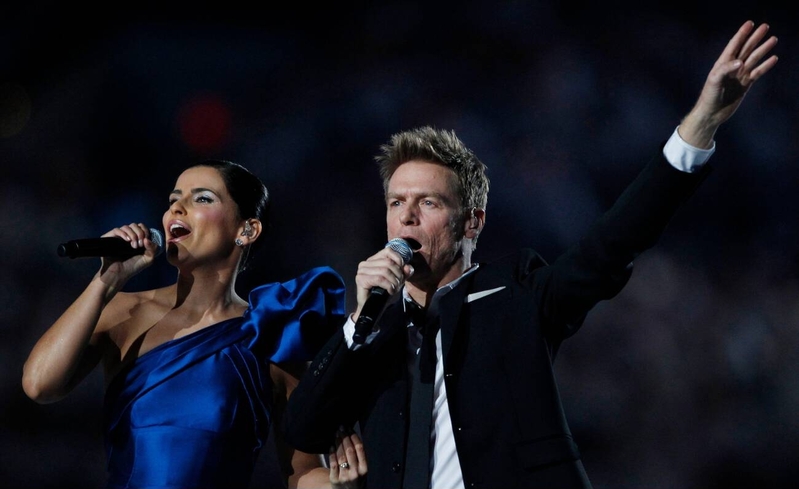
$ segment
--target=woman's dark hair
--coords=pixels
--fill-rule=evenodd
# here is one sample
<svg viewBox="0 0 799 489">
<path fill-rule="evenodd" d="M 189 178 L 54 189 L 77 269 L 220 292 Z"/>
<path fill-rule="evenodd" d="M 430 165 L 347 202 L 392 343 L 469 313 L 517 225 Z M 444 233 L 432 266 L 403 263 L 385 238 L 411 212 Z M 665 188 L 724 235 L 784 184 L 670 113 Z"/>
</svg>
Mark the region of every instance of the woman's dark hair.
<svg viewBox="0 0 799 489">
<path fill-rule="evenodd" d="M 192 166 L 204 166 L 214 168 L 220 173 L 228 191 L 238 208 L 239 218 L 244 219 L 256 218 L 262 222 L 262 235 L 247 247 L 240 264 L 239 271 L 243 271 L 250 259 L 265 242 L 263 236 L 269 228 L 269 219 L 270 203 L 268 190 L 264 184 L 256 175 L 240 164 L 225 160 L 206 160 Z"/>
</svg>

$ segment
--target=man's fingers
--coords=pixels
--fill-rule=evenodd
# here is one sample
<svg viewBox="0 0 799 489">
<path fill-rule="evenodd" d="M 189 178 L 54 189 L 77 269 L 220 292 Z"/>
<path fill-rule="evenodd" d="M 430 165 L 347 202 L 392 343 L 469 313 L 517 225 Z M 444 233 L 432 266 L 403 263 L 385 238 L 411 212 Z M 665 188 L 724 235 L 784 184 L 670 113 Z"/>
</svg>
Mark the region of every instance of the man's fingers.
<svg viewBox="0 0 799 489">
<path fill-rule="evenodd" d="M 746 21 L 739 29 L 736 33 L 730 40 L 723 51 L 721 57 L 723 59 L 732 59 L 737 58 L 745 39 L 755 24 L 751 21 Z"/>
</svg>

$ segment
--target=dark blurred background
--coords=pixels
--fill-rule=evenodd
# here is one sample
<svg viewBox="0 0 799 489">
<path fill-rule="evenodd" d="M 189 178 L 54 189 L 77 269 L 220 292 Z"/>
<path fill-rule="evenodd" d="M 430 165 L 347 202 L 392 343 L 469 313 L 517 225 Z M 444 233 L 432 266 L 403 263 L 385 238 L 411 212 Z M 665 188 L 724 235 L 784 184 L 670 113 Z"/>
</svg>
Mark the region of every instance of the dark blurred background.
<svg viewBox="0 0 799 489">
<path fill-rule="evenodd" d="M 535 247 L 550 261 L 581 235 L 627 184 L 690 109 L 714 60 L 743 21 L 768 22 L 779 39 L 777 67 L 755 85 L 741 109 L 718 133 L 713 173 L 674 219 L 658 246 L 639 258 L 631 282 L 614 300 L 601 303 L 560 353 L 555 364 L 565 408 L 595 488 L 792 488 L 799 474 L 799 264 L 796 256 L 799 156 L 797 16 L 776 3 L 711 1 L 589 2 L 515 1 L 387 2 L 265 4 L 145 2 L 78 7 L 74 2 L 14 2 L 0 7 L 0 352 L 0 486 L 12 488 L 100 488 L 105 483 L 101 425 L 103 379 L 99 371 L 58 404 L 37 405 L 24 396 L 20 384 L 22 365 L 35 341 L 82 290 L 99 266 L 99 260 L 58 258 L 56 245 L 70 239 L 100 235 L 116 225 L 140 220 L 158 227 L 174 182 L 182 167 L 208 157 L 234 159 L 261 175 L 273 195 L 273 219 L 266 250 L 239 283 L 243 292 L 258 283 L 286 280 L 315 265 L 331 265 L 353 286 L 356 265 L 385 244 L 384 203 L 373 156 L 393 132 L 425 124 L 454 129 L 488 166 L 491 181 L 486 228 L 475 258 L 484 261 L 522 245 Z M 174 279 L 174 272 L 163 260 L 130 283 L 129 288 L 156 287 Z M 265 453 L 252 487 L 276 487 L 269 455 Z"/>
</svg>

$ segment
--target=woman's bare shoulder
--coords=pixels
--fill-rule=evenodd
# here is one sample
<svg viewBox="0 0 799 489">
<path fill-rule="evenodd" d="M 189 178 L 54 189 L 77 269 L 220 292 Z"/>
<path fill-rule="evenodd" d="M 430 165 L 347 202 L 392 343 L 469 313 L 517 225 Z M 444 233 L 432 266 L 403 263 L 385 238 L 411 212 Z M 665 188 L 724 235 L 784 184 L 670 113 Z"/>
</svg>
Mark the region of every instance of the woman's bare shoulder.
<svg viewBox="0 0 799 489">
<path fill-rule="evenodd" d="M 174 306 L 174 285 L 160 288 L 141 291 L 121 292 L 117 293 L 104 309 L 98 324 L 97 332 L 105 332 L 119 328 L 126 329 L 134 327 L 139 323 L 148 322 L 153 315 L 162 314 Z"/>
</svg>

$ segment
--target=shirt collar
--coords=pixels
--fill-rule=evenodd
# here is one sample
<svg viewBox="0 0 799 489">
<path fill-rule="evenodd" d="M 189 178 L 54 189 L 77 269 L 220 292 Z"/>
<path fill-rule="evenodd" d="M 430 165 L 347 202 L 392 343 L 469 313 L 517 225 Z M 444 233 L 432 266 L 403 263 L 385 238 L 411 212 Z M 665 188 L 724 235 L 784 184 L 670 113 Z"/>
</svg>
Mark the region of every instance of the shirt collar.
<svg viewBox="0 0 799 489">
<path fill-rule="evenodd" d="M 476 271 L 479 267 L 479 263 L 474 263 L 473 265 L 458 277 L 450 282 L 438 288 L 435 293 L 432 300 L 437 300 L 448 292 L 453 289 L 467 276 Z M 407 312 L 406 302 L 410 302 L 421 308 L 419 304 L 414 301 L 407 291 L 407 287 L 403 286 L 402 292 L 403 302 L 403 310 Z"/>
</svg>

